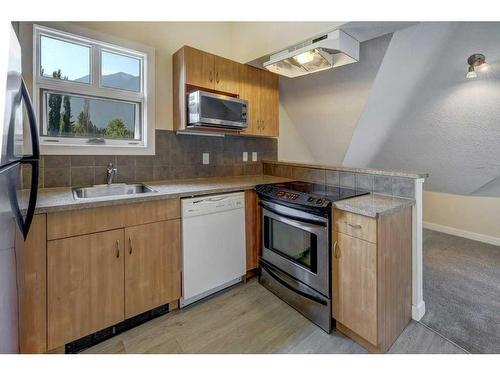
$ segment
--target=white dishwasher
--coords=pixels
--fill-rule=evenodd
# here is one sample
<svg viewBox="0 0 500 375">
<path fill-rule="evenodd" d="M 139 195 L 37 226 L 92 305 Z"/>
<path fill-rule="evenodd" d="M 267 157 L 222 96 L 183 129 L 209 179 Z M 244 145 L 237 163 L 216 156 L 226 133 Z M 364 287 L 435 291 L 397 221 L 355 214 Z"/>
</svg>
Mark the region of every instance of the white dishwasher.
<svg viewBox="0 0 500 375">
<path fill-rule="evenodd" d="M 179 306 L 183 307 L 207 296 L 239 282 L 246 272 L 245 227 L 245 201 L 243 192 L 201 197 L 182 199 L 182 251 L 183 255 L 182 270 L 182 296 Z"/>
</svg>

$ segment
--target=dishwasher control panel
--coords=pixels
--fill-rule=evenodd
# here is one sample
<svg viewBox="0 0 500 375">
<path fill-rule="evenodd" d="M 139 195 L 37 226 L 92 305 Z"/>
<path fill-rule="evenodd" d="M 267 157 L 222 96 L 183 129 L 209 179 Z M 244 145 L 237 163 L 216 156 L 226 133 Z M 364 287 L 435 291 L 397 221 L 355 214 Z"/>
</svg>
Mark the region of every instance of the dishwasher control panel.
<svg viewBox="0 0 500 375">
<path fill-rule="evenodd" d="M 182 213 L 182 217 L 186 217 L 203 215 L 236 209 L 244 209 L 245 205 L 245 199 L 243 191 L 242 192 L 234 193 L 188 198 L 181 199 Z"/>
</svg>

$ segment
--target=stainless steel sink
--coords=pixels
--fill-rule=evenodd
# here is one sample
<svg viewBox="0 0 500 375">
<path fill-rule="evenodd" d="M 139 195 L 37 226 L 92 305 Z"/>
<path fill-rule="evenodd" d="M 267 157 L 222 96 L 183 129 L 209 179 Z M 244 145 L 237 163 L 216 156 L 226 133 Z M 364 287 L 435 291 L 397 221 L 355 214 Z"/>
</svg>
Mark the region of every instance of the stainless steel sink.
<svg viewBox="0 0 500 375">
<path fill-rule="evenodd" d="M 73 188 L 73 196 L 75 200 L 82 199 L 100 198 L 102 197 L 115 196 L 135 194 L 140 194 L 152 192 L 156 191 L 146 185 L 142 184 L 133 184 L 117 183 L 108 185 L 106 184 L 100 185 L 96 185 L 89 187 Z"/>
</svg>

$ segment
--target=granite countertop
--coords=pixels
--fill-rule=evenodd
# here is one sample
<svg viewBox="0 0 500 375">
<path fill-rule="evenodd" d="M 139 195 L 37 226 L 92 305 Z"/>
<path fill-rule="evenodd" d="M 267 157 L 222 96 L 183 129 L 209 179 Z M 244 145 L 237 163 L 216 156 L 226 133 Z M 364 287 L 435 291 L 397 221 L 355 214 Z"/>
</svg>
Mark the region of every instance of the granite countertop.
<svg viewBox="0 0 500 375">
<path fill-rule="evenodd" d="M 55 188 L 39 189 L 38 194 L 36 214 L 45 213 L 131 203 L 171 198 L 179 198 L 204 195 L 225 193 L 245 190 L 254 188 L 257 184 L 266 184 L 290 181 L 290 179 L 265 175 L 256 176 L 217 177 L 209 178 L 185 179 L 158 181 L 144 183 L 156 191 L 147 193 L 74 200 L 71 188 Z M 387 214 L 403 208 L 411 206 L 416 202 L 412 199 L 406 199 L 371 193 L 366 195 L 335 202 L 334 207 L 343 210 L 371 217 Z M 22 207 L 25 212 L 27 205 L 29 192 L 23 189 L 22 196 Z"/>
<path fill-rule="evenodd" d="M 74 200 L 71 188 L 52 188 L 40 189 L 38 192 L 37 205 L 35 213 L 39 214 L 44 213 L 79 209 L 112 205 L 115 205 L 171 198 L 178 198 L 210 194 L 215 194 L 239 191 L 253 188 L 259 184 L 266 184 L 282 182 L 291 180 L 285 178 L 265 175 L 260 175 L 256 176 L 217 177 L 209 178 L 168 180 L 162 181 L 148 182 L 144 183 L 152 188 L 156 191 L 148 193 L 95 198 Z M 22 206 L 24 214 L 27 206 L 29 190 L 22 190 Z"/>
<path fill-rule="evenodd" d="M 407 207 L 411 207 L 415 204 L 415 200 L 371 193 L 366 195 L 356 197 L 334 202 L 333 207 L 346 211 L 375 218 L 381 215 L 389 214 Z"/>
<path fill-rule="evenodd" d="M 290 166 L 300 167 L 307 168 L 314 168 L 318 169 L 340 171 L 345 172 L 360 173 L 380 175 L 396 177 L 413 178 L 413 179 L 422 178 L 426 178 L 430 175 L 427 173 L 416 173 L 401 171 L 391 171 L 381 170 L 366 168 L 360 168 L 340 166 L 336 166 L 316 164 L 304 163 L 289 161 L 263 160 L 264 163 L 270 164 Z"/>
</svg>

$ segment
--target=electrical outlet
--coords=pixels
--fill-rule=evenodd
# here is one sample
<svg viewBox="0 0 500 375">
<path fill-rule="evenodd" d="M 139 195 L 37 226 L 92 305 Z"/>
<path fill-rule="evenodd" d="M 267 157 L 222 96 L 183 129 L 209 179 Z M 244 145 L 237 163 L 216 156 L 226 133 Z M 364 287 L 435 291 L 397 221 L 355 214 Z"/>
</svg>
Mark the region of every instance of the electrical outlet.
<svg viewBox="0 0 500 375">
<path fill-rule="evenodd" d="M 209 153 L 203 153 L 202 155 L 203 163 L 204 165 L 208 165 L 209 163 Z"/>
<path fill-rule="evenodd" d="M 257 161 L 258 154 L 256 153 L 258 152 L 252 152 L 252 161 L 255 162 Z"/>
<path fill-rule="evenodd" d="M 243 157 L 242 155 L 243 162 L 247 162 L 248 160 L 248 152 L 243 152 Z"/>
</svg>

